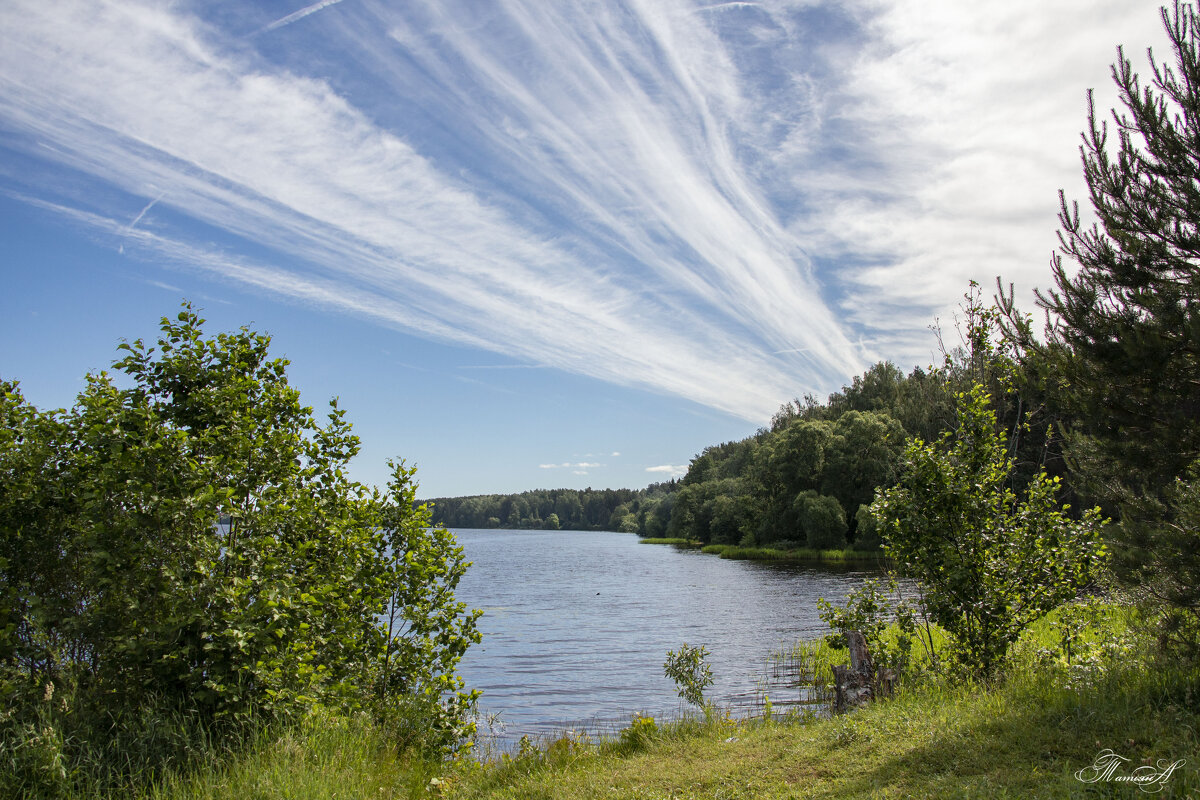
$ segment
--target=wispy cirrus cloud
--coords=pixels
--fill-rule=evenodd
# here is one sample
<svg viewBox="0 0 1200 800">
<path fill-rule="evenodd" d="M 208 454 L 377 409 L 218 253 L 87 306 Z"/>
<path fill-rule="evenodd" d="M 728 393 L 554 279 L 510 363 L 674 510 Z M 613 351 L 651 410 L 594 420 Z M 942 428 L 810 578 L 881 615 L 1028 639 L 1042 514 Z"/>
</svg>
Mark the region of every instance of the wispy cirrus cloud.
<svg viewBox="0 0 1200 800">
<path fill-rule="evenodd" d="M 442 2 L 378 3 L 314 3 L 278 19 L 207 16 L 203 4 L 10 0 L 0 8 L 0 179 L 5 187 L 112 237 L 113 242 L 271 292 L 511 358 L 675 395 L 760 423 L 789 397 L 832 389 L 876 357 L 920 362 L 925 325 L 974 277 L 1039 275 L 1051 246 L 1054 191 L 1075 168 L 1072 139 L 1080 124 L 1082 91 L 1111 55 L 1113 38 L 1154 35 L 1153 5 L 1111 0 L 997 7 L 939 1 L 879 0 L 850 11 L 830 2 L 599 2 L 583 7 L 512 0 L 483 5 Z"/>
<path fill-rule="evenodd" d="M 571 17 L 516 2 L 498 5 L 479 26 L 462 26 L 460 11 L 447 4 L 405 4 L 403 19 L 391 8 L 364 5 L 355 21 L 340 20 L 335 42 L 376 58 L 367 77 L 427 75 L 414 91 L 396 84 L 354 106 L 329 78 L 306 77 L 224 37 L 223 31 L 172 6 L 107 2 L 46 5 L 16 2 L 1 9 L 0 121 L 21 137 L 13 146 L 138 197 L 165 195 L 159 206 L 281 255 L 241 274 L 223 252 L 205 255 L 202 237 L 180 226 L 142 244 L 189 243 L 199 265 L 256 285 L 268 282 L 285 293 L 298 272 L 297 295 L 322 285 L 322 301 L 358 313 L 375 302 L 371 315 L 422 333 L 613 381 L 679 395 L 757 421 L 797 390 L 838 379 L 862 360 L 825 304 L 801 248 L 779 225 L 739 166 L 724 127 L 739 108 L 734 75 L 712 81 L 708 68 L 723 59 L 720 41 L 681 7 L 613 8 Z M 421 153 L 422 131 L 379 121 L 389 102 L 428 115 L 495 160 L 493 175 L 463 175 L 478 163 L 449 163 L 432 143 Z M 458 108 L 423 106 L 424 94 L 437 92 Z M 782 359 L 770 351 L 800 344 L 805 357 Z M 118 216 L 109 208 L 91 208 L 95 217 Z"/>
</svg>

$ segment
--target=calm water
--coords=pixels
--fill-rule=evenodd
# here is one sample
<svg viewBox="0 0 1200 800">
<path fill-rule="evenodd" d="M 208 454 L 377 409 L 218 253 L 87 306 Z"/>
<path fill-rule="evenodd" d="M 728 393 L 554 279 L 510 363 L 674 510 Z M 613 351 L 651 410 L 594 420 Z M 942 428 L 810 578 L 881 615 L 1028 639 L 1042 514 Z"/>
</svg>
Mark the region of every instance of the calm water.
<svg viewBox="0 0 1200 800">
<path fill-rule="evenodd" d="M 743 709 L 757 701 L 771 651 L 827 632 L 817 615 L 816 598 L 840 601 L 870 573 L 842 572 L 729 560 L 669 546 L 640 544 L 634 534 L 489 530 L 457 530 L 456 535 L 472 565 L 459 587 L 458 598 L 485 612 L 480 622 L 484 641 L 470 650 L 460 667 L 469 687 L 484 690 L 480 710 L 499 715 L 501 726 L 492 731 L 503 747 L 526 733 L 536 738 L 569 729 L 610 732 L 627 724 L 632 713 L 641 712 L 659 717 L 677 715 L 681 707 L 673 682 L 663 676 L 665 653 L 683 643 L 706 646 L 716 681 L 707 694 L 720 705 Z M 778 687 L 768 687 L 773 705 L 788 703 Z"/>
</svg>

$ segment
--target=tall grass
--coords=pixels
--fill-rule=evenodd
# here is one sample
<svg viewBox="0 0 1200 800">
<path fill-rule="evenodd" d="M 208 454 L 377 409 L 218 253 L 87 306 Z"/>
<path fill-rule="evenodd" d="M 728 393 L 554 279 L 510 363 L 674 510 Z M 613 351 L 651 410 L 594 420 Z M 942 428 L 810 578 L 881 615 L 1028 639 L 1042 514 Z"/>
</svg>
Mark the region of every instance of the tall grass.
<svg viewBox="0 0 1200 800">
<path fill-rule="evenodd" d="M 202 724 L 195 714 L 146 697 L 145 702 L 119 713 L 86 704 L 86 695 L 48 683 L 42 690 L 40 701 L 14 703 L 0 715 L 0 796 L 46 800 L 77 797 L 128 796 L 133 787 L 148 785 L 166 772 L 214 767 L 224 762 L 256 734 L 257 724 L 249 721 Z"/>
<path fill-rule="evenodd" d="M 809 548 L 802 548 L 782 550 L 768 547 L 748 547 L 726 544 L 711 544 L 702 548 L 702 552 L 717 555 L 726 559 L 837 564 L 851 564 L 882 565 L 884 557 L 881 553 L 855 550 L 851 548 L 836 550 L 817 550 Z"/>
<path fill-rule="evenodd" d="M 426 798 L 441 785 L 452 763 L 432 761 L 398 753 L 383 731 L 364 716 L 344 716 L 321 712 L 293 725 L 261 730 L 251 745 L 219 765 L 168 774 L 139 794 L 146 800 L 245 800 L 249 798 L 287 798 L 291 800 L 331 800 L 339 798 Z"/>
<path fill-rule="evenodd" d="M 85 707 L 73 707 L 74 697 L 50 689 L 35 716 L 17 721 L 10 710 L 0 715 L 0 798 L 19 800 L 79 800 L 97 798 L 122 798 L 244 800 L 248 798 L 425 797 L 430 780 L 447 766 L 398 746 L 406 721 L 394 718 L 381 725 L 365 714 L 346 714 L 318 707 L 305 716 L 268 722 L 254 720 L 218 725 L 201 724 L 195 717 L 149 701 L 120 717 L 95 714 Z"/>
</svg>

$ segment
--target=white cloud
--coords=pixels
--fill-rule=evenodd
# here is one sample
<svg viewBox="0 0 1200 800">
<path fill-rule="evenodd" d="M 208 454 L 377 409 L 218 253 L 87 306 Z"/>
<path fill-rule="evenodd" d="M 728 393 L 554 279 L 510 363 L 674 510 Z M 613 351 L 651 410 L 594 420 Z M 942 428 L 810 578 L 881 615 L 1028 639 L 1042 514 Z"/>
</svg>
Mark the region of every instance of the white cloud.
<svg viewBox="0 0 1200 800">
<path fill-rule="evenodd" d="M 646 30 L 665 50 L 665 64 L 657 65 L 615 14 L 567 20 L 513 5 L 507 14 L 534 57 L 560 64 L 539 88 L 489 54 L 486 26 L 462 27 L 452 9 L 431 5 L 428 36 L 440 49 L 385 50 L 389 65 L 416 58 L 440 80 L 450 60 L 470 71 L 446 88 L 451 95 L 487 91 L 537 144 L 510 152 L 510 169 L 528 169 L 540 192 L 561 194 L 579 226 L 559 236 L 516 218 L 529 210 L 518 201 L 475 188 L 418 153 L 405 138 L 375 123 L 324 81 L 302 77 L 219 43 L 215 31 L 166 7 L 133 2 L 39 3 L 5 3 L 0 18 L 0 121 L 38 143 L 34 152 L 135 194 L 165 191 L 162 205 L 281 253 L 288 268 L 259 260 L 258 270 L 165 231 L 140 243 L 193 254 L 198 266 L 305 299 L 319 283 L 324 301 L 434 337 L 496 350 L 516 358 L 679 395 L 751 420 L 761 420 L 806 383 L 839 374 L 857 359 L 832 315 L 820 303 L 800 250 L 763 207 L 734 160 L 713 108 L 728 113 L 735 103 L 733 79 L 703 80 L 701 52 L 719 55 L 720 45 L 702 25 L 653 8 L 642 10 Z M 802 342 L 815 351 L 802 370 L 762 351 L 760 338 L 779 346 Z M 640 70 L 668 69 L 654 86 L 638 86 Z M 597 55 L 582 42 L 588 35 L 621 52 Z M 655 98 L 649 90 L 668 89 L 675 95 Z"/>
<path fill-rule="evenodd" d="M 652 473 L 660 473 L 668 475 L 672 477 L 678 477 L 687 473 L 688 465 L 659 465 L 659 466 L 646 467 L 645 471 Z"/>
<path fill-rule="evenodd" d="M 842 307 L 848 318 L 881 343 L 874 350 L 911 363 L 930 350 L 924 329 L 936 314 L 946 318 L 973 278 L 989 289 L 998 274 L 1015 283 L 1028 306 L 1032 286 L 1049 284 L 1049 257 L 1057 245 L 1057 191 L 1086 200 L 1078 156 L 1079 134 L 1086 121 L 1085 90 L 1096 87 L 1100 110 L 1114 102 L 1108 70 L 1120 42 L 1133 57 L 1164 40 L 1155 0 L 1062 0 L 1052 3 L 1029 0 L 982 4 L 943 0 L 876 0 L 857 12 L 872 38 L 846 66 L 845 82 L 821 87 L 838 125 L 855 133 L 847 142 L 853 157 L 817 165 L 798 153 L 779 168 L 793 177 L 796 190 L 813 199 L 818 213 L 794 221 L 792 230 L 822 252 L 847 255 L 863 264 L 842 274 L 846 294 Z"/>
</svg>

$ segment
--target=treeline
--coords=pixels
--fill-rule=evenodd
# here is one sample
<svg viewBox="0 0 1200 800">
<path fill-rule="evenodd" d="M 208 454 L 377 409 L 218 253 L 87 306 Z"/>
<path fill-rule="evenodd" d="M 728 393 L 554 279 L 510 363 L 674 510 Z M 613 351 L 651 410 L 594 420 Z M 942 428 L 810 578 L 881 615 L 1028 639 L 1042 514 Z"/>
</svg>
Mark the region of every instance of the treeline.
<svg viewBox="0 0 1200 800">
<path fill-rule="evenodd" d="M 998 365 L 996 312 L 983 306 L 976 286 L 965 298 L 963 343 L 948 350 L 942 365 L 905 373 L 890 362 L 877 363 L 822 403 L 811 395 L 785 404 L 768 425 L 748 438 L 708 447 L 694 458 L 682 480 L 653 484 L 644 489 L 544 489 L 516 493 L 430 499 L 434 521 L 450 528 L 481 528 L 622 531 L 649 537 L 679 537 L 703 543 L 794 548 L 876 550 L 881 543 L 866 509 L 878 489 L 892 485 L 905 441 L 914 435 L 930 442 L 956 426 L 955 395 L 979 381 L 992 389 L 993 406 L 999 420 L 1011 429 L 1032 431 L 1016 439 L 1020 480 L 1041 466 L 1058 475 L 1065 471 L 1058 442 L 1047 438 L 1048 417 L 1037 385 L 1026 379 L 1017 392 Z"/>
<path fill-rule="evenodd" d="M 487 528 L 563 530 L 606 530 L 627 532 L 666 531 L 671 505 L 662 501 L 674 494 L 678 483 L 672 480 L 639 490 L 623 489 L 544 489 L 506 495 L 500 494 L 439 498 L 426 501 L 431 507 L 434 522 L 450 528 Z"/>
<path fill-rule="evenodd" d="M 433 521 L 451 528 L 577 530 L 604 530 L 636 533 L 645 537 L 676 537 L 708 544 L 732 544 L 750 547 L 877 550 L 881 544 L 877 529 L 866 510 L 877 490 L 893 484 L 905 442 L 912 436 L 930 442 L 956 427 L 956 395 L 979 382 L 990 390 L 992 408 L 1001 424 L 1012 431 L 1017 465 L 1014 484 L 1023 485 L 1038 468 L 1061 477 L 1065 472 L 1060 443 L 1049 428 L 1058 420 L 1048 412 L 1040 382 L 1000 366 L 1012 363 L 1000 344 L 998 311 L 984 306 L 978 286 L 964 296 L 962 343 L 946 349 L 941 366 L 914 369 L 907 374 L 890 362 L 877 363 L 822 403 L 811 395 L 786 403 L 766 426 L 745 439 L 713 445 L 694 457 L 683 479 L 650 485 L 644 489 L 539 489 L 520 493 L 431 498 Z"/>
<path fill-rule="evenodd" d="M 840 549 L 851 543 L 862 549 L 878 547 L 878 541 L 860 509 L 871 501 L 876 487 L 890 483 L 907 432 L 933 426 L 931 418 L 943 404 L 943 387 L 919 369 L 907 376 L 890 363 L 880 363 L 821 405 L 812 397 L 785 405 L 766 428 L 743 440 L 709 447 L 693 459 L 674 500 L 666 535 L 715 544 L 788 548 Z"/>
<path fill-rule="evenodd" d="M 1039 468 L 1059 476 L 1065 471 L 1060 442 L 1050 426 L 1055 421 L 1046 406 L 1040 381 L 1005 367 L 1012 363 L 1000 344 L 998 311 L 983 305 L 979 288 L 974 285 L 964 298 L 961 345 L 946 350 L 942 365 L 904 372 L 889 362 L 879 362 L 820 404 L 812 395 L 785 404 L 766 427 L 747 439 L 710 447 L 694 458 L 673 499 L 667 535 L 713 544 L 734 544 L 751 547 L 874 550 L 880 547 L 879 530 L 867 510 L 877 490 L 894 484 L 905 443 L 912 436 L 931 443 L 957 427 L 956 396 L 978 383 L 990 391 L 991 404 L 1000 424 L 1016 433 L 1011 441 L 1017 465 L 1012 481 L 1015 489 L 1023 486 Z"/>
</svg>

